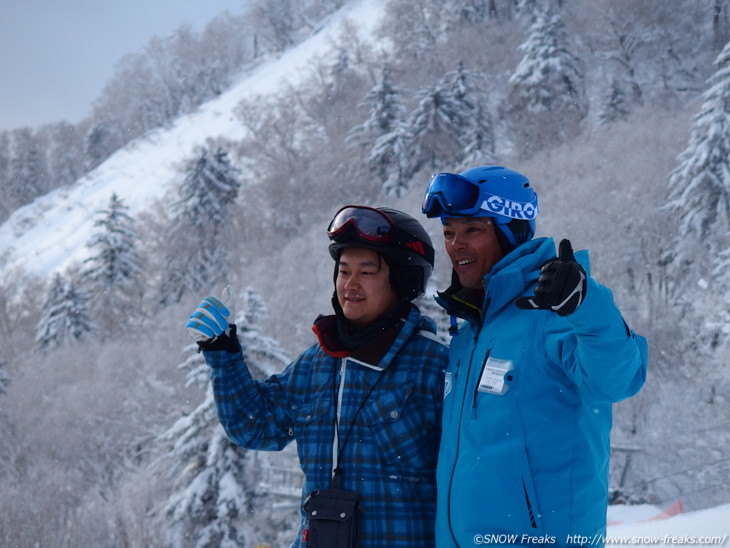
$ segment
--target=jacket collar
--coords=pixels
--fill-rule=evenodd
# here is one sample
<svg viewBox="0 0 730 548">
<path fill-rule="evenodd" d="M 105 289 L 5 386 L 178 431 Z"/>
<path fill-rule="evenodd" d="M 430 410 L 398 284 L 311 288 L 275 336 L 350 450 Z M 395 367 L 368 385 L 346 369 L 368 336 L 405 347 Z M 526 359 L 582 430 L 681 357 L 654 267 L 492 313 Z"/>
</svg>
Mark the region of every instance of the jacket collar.
<svg viewBox="0 0 730 548">
<path fill-rule="evenodd" d="M 452 277 L 452 284 L 445 292 L 439 293 L 436 299 L 446 310 L 449 315 L 458 317 L 479 325 L 490 315 L 494 314 L 508 306 L 528 288 L 535 284 L 540 274 L 540 267 L 548 260 L 556 256 L 554 241 L 550 238 L 537 238 L 520 245 L 500 260 L 483 278 L 483 292 L 463 288 L 454 273 Z"/>
<path fill-rule="evenodd" d="M 339 338 L 337 326 L 337 317 L 333 315 L 325 316 L 321 315 L 316 319 L 312 328 L 318 339 L 319 345 L 325 353 L 337 358 L 348 358 L 379 370 L 387 368 L 411 335 L 418 327 L 421 322 L 421 313 L 415 305 L 408 303 L 397 321 L 384 328 L 359 347 L 351 350 L 345 349 Z"/>
</svg>

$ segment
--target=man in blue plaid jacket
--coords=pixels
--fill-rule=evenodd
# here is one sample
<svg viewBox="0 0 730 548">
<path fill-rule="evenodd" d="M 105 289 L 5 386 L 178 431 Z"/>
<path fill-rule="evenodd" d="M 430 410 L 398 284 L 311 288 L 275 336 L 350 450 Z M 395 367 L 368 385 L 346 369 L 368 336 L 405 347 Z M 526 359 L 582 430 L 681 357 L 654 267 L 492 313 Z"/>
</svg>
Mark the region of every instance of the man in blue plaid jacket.
<svg viewBox="0 0 730 548">
<path fill-rule="evenodd" d="M 435 260 L 430 238 L 418 221 L 398 210 L 349 205 L 338 211 L 329 226 L 330 252 L 335 261 L 333 307 L 336 314 L 318 317 L 313 327 L 318 340 L 281 373 L 262 381 L 251 378 L 233 325 L 228 324 L 229 310 L 214 297 L 206 298 L 190 317 L 187 330 L 200 345 L 209 366 L 219 419 L 233 443 L 249 449 L 279 450 L 296 439 L 300 465 L 306 477 L 302 501 L 315 489 L 329 489 L 336 469 L 341 489 L 358 492 L 360 499 L 359 548 L 433 547 L 436 497 L 435 472 L 440 436 L 444 375 L 449 350 L 436 335 L 435 324 L 411 302 L 424 291 Z M 308 520 L 303 511 L 299 534 L 292 546 L 307 548 Z"/>
</svg>

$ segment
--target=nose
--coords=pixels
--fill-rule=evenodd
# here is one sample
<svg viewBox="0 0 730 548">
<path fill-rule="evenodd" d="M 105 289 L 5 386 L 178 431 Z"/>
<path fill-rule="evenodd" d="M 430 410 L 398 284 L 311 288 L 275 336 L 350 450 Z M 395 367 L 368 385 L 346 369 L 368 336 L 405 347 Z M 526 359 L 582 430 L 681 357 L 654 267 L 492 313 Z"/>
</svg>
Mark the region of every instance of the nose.
<svg viewBox="0 0 730 548">
<path fill-rule="evenodd" d="M 342 286 L 346 289 L 351 289 L 359 286 L 359 277 L 353 274 L 348 277 L 345 281 L 344 285 Z"/>
<path fill-rule="evenodd" d="M 465 241 L 458 232 L 455 232 L 450 240 L 447 242 L 450 247 L 454 249 L 463 249 L 465 246 Z"/>
</svg>

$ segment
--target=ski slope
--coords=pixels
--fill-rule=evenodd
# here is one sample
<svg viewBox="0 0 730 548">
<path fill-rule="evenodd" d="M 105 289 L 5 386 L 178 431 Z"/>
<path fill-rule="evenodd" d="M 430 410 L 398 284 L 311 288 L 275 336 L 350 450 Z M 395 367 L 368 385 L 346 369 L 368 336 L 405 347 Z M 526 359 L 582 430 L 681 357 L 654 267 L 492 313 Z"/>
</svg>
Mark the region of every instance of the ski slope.
<svg viewBox="0 0 730 548">
<path fill-rule="evenodd" d="M 204 104 L 195 112 L 180 118 L 168 129 L 158 129 L 130 143 L 72 186 L 55 190 L 18 210 L 0 226 L 0 259 L 6 255 L 6 268 L 20 268 L 33 275 L 45 277 L 79 263 L 89 255 L 86 245 L 90 238 L 96 212 L 107 207 L 111 194 L 116 193 L 130 209 L 130 215 L 135 216 L 166 196 L 174 201 L 174 192 L 183 177 L 179 170 L 184 161 L 192 155 L 196 147 L 204 145 L 208 138 L 238 140 L 245 136 L 245 131 L 232 112 L 242 100 L 274 93 L 287 84 L 296 86 L 305 77 L 315 61 L 328 53 L 340 35 L 345 21 L 357 22 L 354 26 L 364 38 L 372 33 L 382 12 L 383 0 L 360 0 L 347 4 L 329 18 L 321 30 L 299 45 L 239 76 L 235 83 L 218 97 Z"/>
</svg>

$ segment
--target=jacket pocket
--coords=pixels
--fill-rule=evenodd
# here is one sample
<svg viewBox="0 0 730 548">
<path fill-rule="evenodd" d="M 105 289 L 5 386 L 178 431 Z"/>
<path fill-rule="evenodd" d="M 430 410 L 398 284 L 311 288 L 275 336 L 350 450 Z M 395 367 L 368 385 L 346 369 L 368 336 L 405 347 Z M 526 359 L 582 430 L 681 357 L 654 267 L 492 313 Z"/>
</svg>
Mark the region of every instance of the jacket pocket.
<svg viewBox="0 0 730 548">
<path fill-rule="evenodd" d="M 305 426 L 318 420 L 329 412 L 331 405 L 331 398 L 322 398 L 311 402 L 298 406 L 294 415 L 294 424 Z"/>
<path fill-rule="evenodd" d="M 371 439 L 380 457 L 387 469 L 400 475 L 408 473 L 413 481 L 421 481 L 414 473 L 423 469 L 428 469 L 432 472 L 435 464 L 440 428 L 436 423 L 436 413 L 421 394 L 414 392 L 413 383 L 408 383 L 395 389 L 383 392 L 375 399 L 363 408 L 361 421 L 367 433 L 367 438 Z"/>
</svg>

